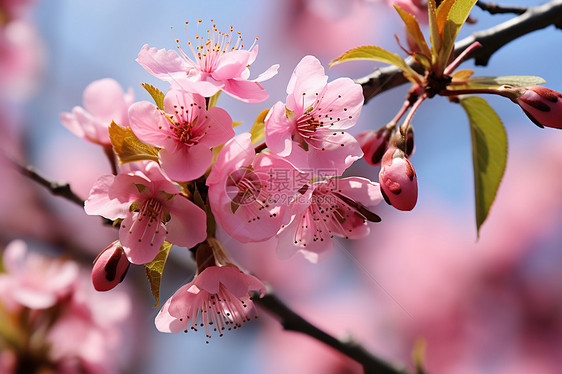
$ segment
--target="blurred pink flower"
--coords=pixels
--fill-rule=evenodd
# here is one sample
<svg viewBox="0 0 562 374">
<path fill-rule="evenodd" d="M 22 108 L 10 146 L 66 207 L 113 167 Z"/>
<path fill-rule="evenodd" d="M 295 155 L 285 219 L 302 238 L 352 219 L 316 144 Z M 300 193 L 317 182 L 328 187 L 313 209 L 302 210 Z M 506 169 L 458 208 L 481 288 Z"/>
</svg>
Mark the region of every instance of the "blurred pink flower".
<svg viewBox="0 0 562 374">
<path fill-rule="evenodd" d="M 163 169 L 171 179 L 178 181 L 188 181 L 196 179 L 203 175 L 212 162 L 213 155 L 210 147 L 221 145 L 234 136 L 234 131 L 232 127 L 232 120 L 226 111 L 217 107 L 206 110 L 205 98 L 197 94 L 193 94 L 177 89 L 170 89 L 166 95 L 164 101 L 165 110 L 161 111 L 155 105 L 145 101 L 133 104 L 129 111 L 131 127 L 137 137 L 145 143 L 162 148 L 159 153 L 160 162 Z"/>
<path fill-rule="evenodd" d="M 0 98 L 11 101 L 15 99 L 15 101 L 25 99 L 35 92 L 41 80 L 40 78 L 45 62 L 43 43 L 34 26 L 25 20 L 15 19 L 2 26 L 0 19 Z"/>
<path fill-rule="evenodd" d="M 166 302 L 154 321 L 159 331 L 175 333 L 182 331 L 187 332 L 188 323 L 191 319 L 191 329 L 197 331 L 197 326 L 205 326 L 206 336 L 211 338 L 211 330 L 216 331 L 222 336 L 224 330 L 236 329 L 253 316 L 257 316 L 249 292 L 258 291 L 262 297 L 266 291 L 264 284 L 254 276 L 245 273 L 232 264 L 224 266 L 212 266 L 208 267 L 195 277 L 193 281 L 183 286 L 170 298 Z"/>
<path fill-rule="evenodd" d="M 221 151 L 207 179 L 207 184 L 209 188 L 209 199 L 214 216 L 217 221 L 230 236 L 242 242 L 257 241 L 264 241 L 274 236 L 283 225 L 288 223 L 291 217 L 289 203 L 292 197 L 305 182 L 298 183 L 294 178 L 302 176 L 290 163 L 275 155 L 261 153 L 256 156 L 249 133 L 243 133 L 230 140 Z"/>
<path fill-rule="evenodd" d="M 123 219 L 120 225 L 119 239 L 130 262 L 137 264 L 144 264 L 153 260 L 164 241 L 167 240 L 180 246 L 191 247 L 202 241 L 206 238 L 206 216 L 204 211 L 180 193 L 178 187 L 174 184 L 163 174 L 156 162 L 150 162 L 144 172 L 140 171 L 126 173 L 115 176 L 109 175 L 102 176 L 93 187 L 85 204 L 85 212 L 90 215 L 101 215 L 109 219 Z"/>
<path fill-rule="evenodd" d="M 49 260 L 35 253 L 28 253 L 26 245 L 23 241 L 17 240 L 11 242 L 5 249 L 2 262 L 7 273 L 0 273 L 0 297 L 4 306 L 10 309 L 17 309 L 22 306 L 32 309 L 45 309 L 53 306 L 62 299 L 68 297 L 78 276 L 78 268 L 75 263 L 71 262 Z"/>
<path fill-rule="evenodd" d="M 242 39 L 234 36 L 232 27 L 229 34 L 218 31 L 213 24 L 212 29 L 207 31 L 207 38 L 197 36 L 195 47 L 189 40 L 188 44 L 193 54 L 193 59 L 186 55 L 184 51 L 178 45 L 179 53 L 171 50 L 152 48 L 145 44 L 139 53 L 137 61 L 146 71 L 158 78 L 171 83 L 173 87 L 179 88 L 206 97 L 210 97 L 222 90 L 234 98 L 246 102 L 260 102 L 266 100 L 269 96 L 259 82 L 266 80 L 277 74 L 278 65 L 272 66 L 254 80 L 248 80 L 250 73 L 248 67 L 255 61 L 258 51 L 257 45 L 253 46 L 248 50 L 243 50 Z"/>
<path fill-rule="evenodd" d="M 328 83 L 321 63 L 314 56 L 305 56 L 296 67 L 288 84 L 286 104 L 279 102 L 272 107 L 265 120 L 265 132 L 266 142 L 271 151 L 288 159 L 298 168 L 332 169 L 338 176 L 356 160 L 363 155 L 359 144 L 353 136 L 344 131 L 356 124 L 364 101 L 361 87 L 348 78 L 340 78 Z M 297 147 L 306 150 L 306 157 L 297 157 Z"/>
<path fill-rule="evenodd" d="M 61 113 L 61 123 L 77 136 L 93 143 L 105 146 L 111 146 L 110 142 L 108 128 L 112 121 L 122 126 L 128 126 L 128 110 L 134 101 L 134 95 L 131 87 L 126 94 L 115 80 L 107 78 L 91 82 L 85 89 L 83 95 L 83 103 L 84 107 L 75 106 L 70 113 Z"/>
<path fill-rule="evenodd" d="M 379 185 L 363 178 L 357 177 L 350 178 L 333 178 L 308 185 L 302 196 L 297 197 L 295 203 L 295 216 L 292 222 L 278 234 L 279 239 L 277 251 L 282 260 L 288 258 L 298 251 L 302 253 L 308 260 L 315 263 L 320 261 L 330 254 L 333 248 L 333 236 L 355 239 L 366 236 L 370 231 L 367 221 L 379 222 L 380 218 L 366 208 L 377 204 L 382 200 Z"/>
</svg>

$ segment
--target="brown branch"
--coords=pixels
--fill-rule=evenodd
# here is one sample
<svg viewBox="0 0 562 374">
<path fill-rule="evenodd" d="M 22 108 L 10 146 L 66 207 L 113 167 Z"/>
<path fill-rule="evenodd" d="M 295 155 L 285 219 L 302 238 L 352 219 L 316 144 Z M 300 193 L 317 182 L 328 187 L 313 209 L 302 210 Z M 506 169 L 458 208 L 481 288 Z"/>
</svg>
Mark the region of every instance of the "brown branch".
<svg viewBox="0 0 562 374">
<path fill-rule="evenodd" d="M 508 13 L 515 14 L 522 14 L 527 11 L 528 7 L 516 6 L 509 6 L 501 5 L 494 3 L 489 3 L 478 0 L 476 4 L 481 10 L 489 12 L 491 14 L 504 14 Z"/>
<path fill-rule="evenodd" d="M 75 194 L 71 189 L 69 183 L 58 183 L 47 179 L 37 172 L 33 167 L 28 165 L 24 165 L 17 161 L 7 156 L 5 156 L 12 164 L 16 169 L 20 173 L 41 185 L 49 190 L 53 195 L 62 197 L 79 205 L 83 207 L 85 201 Z"/>
<path fill-rule="evenodd" d="M 343 341 L 336 338 L 315 326 L 303 318 L 291 309 L 278 298 L 275 294 L 268 290 L 267 294 L 262 299 L 256 294 L 253 298 L 254 302 L 264 308 L 270 313 L 277 317 L 285 330 L 302 333 L 322 342 L 349 357 L 362 365 L 365 373 L 382 374 L 409 374 L 410 372 L 403 368 L 395 366 L 373 355 L 363 347 L 357 343 L 352 341 Z"/>
<path fill-rule="evenodd" d="M 466 59 L 474 59 L 476 65 L 486 66 L 490 58 L 495 52 L 508 43 L 522 36 L 537 30 L 553 25 L 562 29 L 562 0 L 553 0 L 542 5 L 528 8 L 524 14 L 488 29 L 477 32 L 466 38 L 456 43 L 454 54 L 458 55 L 476 41 L 480 42 L 482 46 L 468 55 Z M 356 80 L 356 82 L 363 86 L 363 92 L 366 103 L 380 93 L 408 82 L 404 77 L 401 70 L 394 66 L 388 66 L 376 70 L 373 74 Z M 412 58 L 405 59 L 411 67 L 417 68 Z"/>
</svg>

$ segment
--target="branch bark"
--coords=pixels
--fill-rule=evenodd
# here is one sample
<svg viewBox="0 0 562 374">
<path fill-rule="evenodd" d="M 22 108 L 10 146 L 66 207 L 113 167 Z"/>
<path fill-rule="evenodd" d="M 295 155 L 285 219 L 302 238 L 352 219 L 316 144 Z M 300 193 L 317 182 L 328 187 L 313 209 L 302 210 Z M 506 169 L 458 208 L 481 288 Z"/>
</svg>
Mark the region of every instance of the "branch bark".
<svg viewBox="0 0 562 374">
<path fill-rule="evenodd" d="M 253 297 L 253 301 L 264 308 L 278 319 L 285 330 L 302 333 L 311 337 L 335 349 L 356 361 L 362 365 L 365 373 L 372 374 L 411 374 L 405 369 L 391 364 L 373 355 L 358 343 L 351 341 L 343 341 L 336 338 L 315 326 L 303 318 L 291 309 L 278 298 L 275 294 L 268 290 L 268 293 L 261 299 L 257 294 Z"/>
<path fill-rule="evenodd" d="M 508 13 L 517 14 L 522 14 L 527 11 L 528 7 L 516 6 L 509 6 L 501 5 L 494 3 L 489 3 L 481 1 L 477 1 L 476 5 L 481 9 L 490 13 L 491 14 L 504 14 Z"/>
<path fill-rule="evenodd" d="M 465 60 L 474 59 L 476 65 L 486 66 L 491 56 L 502 47 L 515 39 L 532 32 L 553 25 L 558 28 L 562 29 L 562 0 L 553 0 L 540 6 L 530 7 L 521 15 L 486 30 L 479 31 L 456 43 L 454 53 L 456 57 L 477 40 L 482 46 L 468 55 Z M 388 66 L 376 70 L 373 74 L 356 80 L 363 88 L 363 92 L 366 103 L 380 93 L 408 82 L 404 77 L 401 70 L 394 66 Z M 407 58 L 407 63 L 415 69 L 416 65 L 412 58 Z"/>
</svg>

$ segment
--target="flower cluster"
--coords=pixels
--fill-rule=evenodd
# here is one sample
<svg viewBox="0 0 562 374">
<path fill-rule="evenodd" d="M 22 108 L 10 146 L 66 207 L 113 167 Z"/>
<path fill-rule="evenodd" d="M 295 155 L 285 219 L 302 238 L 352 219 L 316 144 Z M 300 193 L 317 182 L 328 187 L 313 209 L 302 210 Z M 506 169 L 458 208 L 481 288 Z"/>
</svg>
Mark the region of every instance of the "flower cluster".
<svg viewBox="0 0 562 374">
<path fill-rule="evenodd" d="M 189 248 L 196 258 L 197 272 L 193 280 L 180 288 L 163 306 L 156 319 L 156 326 L 160 331 L 179 332 L 205 325 L 206 335 L 237 327 L 255 315 L 251 296 L 263 296 L 266 288 L 261 281 L 239 269 L 215 236 L 218 227 L 231 237 L 243 243 L 276 240 L 279 257 L 287 258 L 298 251 L 313 263 L 328 255 L 334 246 L 333 237 L 360 238 L 369 234 L 369 222 L 377 222 L 381 219 L 368 209 L 383 200 L 379 184 L 361 177 L 342 177 L 342 173 L 363 155 L 360 144 L 348 131 L 357 122 L 363 103 L 362 88 L 347 77 L 329 82 L 320 61 L 312 56 L 305 56 L 295 68 L 287 87 L 287 99 L 259 115 L 252 131 L 235 135 L 232 119 L 226 110 L 216 105 L 220 91 L 247 103 L 261 102 L 269 96 L 260 82 L 275 75 L 278 65 L 273 66 L 254 80 L 249 79 L 249 66 L 257 56 L 257 44 L 244 51 L 241 37 L 221 32 L 213 25 L 207 32 L 207 40 L 197 35 L 197 45 L 187 42 L 193 56 L 188 56 L 178 44 L 179 52 L 143 46 L 136 61 L 148 72 L 170 84 L 166 92 L 143 84 L 155 101 L 133 102 L 132 93 L 123 91 L 115 81 L 106 79 L 92 83 L 84 92 L 84 108 L 77 107 L 61 116 L 63 123 L 77 135 L 107 149 L 110 143 L 121 164 L 114 175 L 104 175 L 94 184 L 85 203 L 86 214 L 103 216 L 119 229 L 119 237 L 98 256 L 93 267 L 92 280 L 97 291 L 109 291 L 123 280 L 131 263 L 153 269 L 153 263 L 165 261 L 172 245 Z"/>
<path fill-rule="evenodd" d="M 37 253 L 28 252 L 26 244 L 18 240 L 12 242 L 5 248 L 2 261 L 5 271 L 0 274 L 0 325 L 2 329 L 1 344 L 0 373 L 30 373 L 43 372 L 100 374 L 116 372 L 123 355 L 117 349 L 121 343 L 120 326 L 131 312 L 131 300 L 123 293 L 105 295 L 95 294 L 75 262 L 48 259 Z"/>
</svg>

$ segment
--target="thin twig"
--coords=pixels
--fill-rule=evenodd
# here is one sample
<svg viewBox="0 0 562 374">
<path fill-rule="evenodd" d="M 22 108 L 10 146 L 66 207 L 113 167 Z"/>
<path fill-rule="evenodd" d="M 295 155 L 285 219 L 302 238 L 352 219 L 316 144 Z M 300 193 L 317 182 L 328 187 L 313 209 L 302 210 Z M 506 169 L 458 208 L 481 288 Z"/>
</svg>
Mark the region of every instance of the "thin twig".
<svg viewBox="0 0 562 374">
<path fill-rule="evenodd" d="M 362 365 L 365 373 L 382 374 L 406 374 L 410 373 L 406 369 L 396 366 L 373 355 L 363 347 L 357 343 L 352 341 L 343 341 L 336 338 L 315 326 L 303 318 L 291 309 L 285 304 L 272 292 L 270 291 L 261 299 L 257 294 L 253 298 L 254 302 L 258 304 L 269 312 L 277 317 L 285 330 L 297 332 L 304 334 L 324 343 L 349 357 Z"/>
<path fill-rule="evenodd" d="M 7 156 L 6 157 L 12 164 L 20 173 L 41 185 L 48 189 L 53 195 L 62 197 L 79 205 L 83 207 L 84 205 L 84 200 L 74 193 L 70 187 L 69 183 L 59 183 L 49 180 L 37 172 L 33 167 L 28 165 L 24 165 L 17 161 Z"/>
<path fill-rule="evenodd" d="M 500 5 L 496 3 L 492 3 L 483 2 L 479 0 L 476 4 L 479 8 L 492 14 L 505 14 L 509 13 L 514 14 L 522 14 L 527 11 L 528 7 L 518 6 L 512 6 Z"/>
<path fill-rule="evenodd" d="M 474 59 L 476 65 L 486 66 L 491 56 L 503 46 L 516 39 L 531 32 L 553 25 L 562 29 L 562 0 L 553 0 L 542 5 L 528 8 L 524 14 L 486 30 L 480 31 L 456 43 L 454 53 L 456 57 L 475 42 L 480 42 L 482 46 L 468 55 L 467 59 Z M 404 77 L 401 70 L 394 66 L 388 66 L 376 70 L 373 74 L 356 80 L 356 82 L 362 85 L 365 103 L 380 93 L 408 82 Z M 415 69 L 416 65 L 412 58 L 405 59 Z"/>
</svg>

